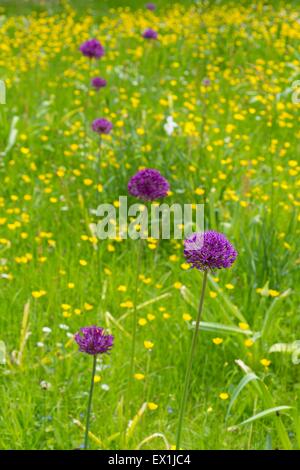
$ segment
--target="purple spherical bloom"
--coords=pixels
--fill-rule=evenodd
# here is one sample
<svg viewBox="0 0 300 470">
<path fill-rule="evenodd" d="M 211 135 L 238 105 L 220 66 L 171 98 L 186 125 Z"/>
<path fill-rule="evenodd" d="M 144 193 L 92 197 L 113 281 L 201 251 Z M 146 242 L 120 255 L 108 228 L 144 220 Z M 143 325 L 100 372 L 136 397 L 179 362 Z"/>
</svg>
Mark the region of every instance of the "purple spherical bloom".
<svg viewBox="0 0 300 470">
<path fill-rule="evenodd" d="M 91 81 L 91 85 L 97 90 L 99 90 L 101 88 L 105 87 L 107 83 L 106 80 L 100 77 L 94 77 Z"/>
<path fill-rule="evenodd" d="M 130 180 L 128 184 L 128 190 L 130 194 L 136 197 L 145 201 L 152 201 L 161 198 L 165 197 L 170 188 L 168 181 L 164 178 L 158 170 L 154 169 L 144 169 L 137 172 Z"/>
<path fill-rule="evenodd" d="M 113 345 L 114 339 L 112 335 L 105 334 L 104 329 L 99 327 L 93 326 L 81 328 L 79 332 L 74 335 L 74 339 L 79 346 L 79 351 L 87 353 L 92 355 L 101 354 L 109 352 Z"/>
<path fill-rule="evenodd" d="M 148 29 L 147 29 L 143 32 L 142 36 L 144 37 L 142 38 L 149 39 L 155 39 L 153 40 L 157 39 L 158 35 L 158 33 L 152 29 L 150 28 Z"/>
<path fill-rule="evenodd" d="M 202 81 L 202 84 L 205 86 L 209 86 L 211 83 L 210 79 L 206 78 L 205 77 Z"/>
<path fill-rule="evenodd" d="M 154 11 L 156 9 L 156 5 L 153 3 L 148 3 L 145 5 L 146 9 L 147 9 L 151 11 Z"/>
<path fill-rule="evenodd" d="M 99 59 L 100 58 L 104 55 L 104 49 L 103 47 L 97 39 L 91 39 L 81 44 L 80 49 L 80 50 L 84 56 L 91 58 Z"/>
<path fill-rule="evenodd" d="M 223 234 L 215 231 L 209 231 L 202 233 L 193 233 L 184 241 L 184 255 L 188 263 L 190 263 L 193 267 L 203 271 L 212 271 L 217 269 L 228 268 L 233 264 L 238 254 L 236 250 Z"/>
<path fill-rule="evenodd" d="M 112 123 L 106 119 L 104 118 L 98 118 L 94 120 L 92 124 L 92 130 L 97 133 L 100 134 L 109 134 L 113 127 Z"/>
</svg>

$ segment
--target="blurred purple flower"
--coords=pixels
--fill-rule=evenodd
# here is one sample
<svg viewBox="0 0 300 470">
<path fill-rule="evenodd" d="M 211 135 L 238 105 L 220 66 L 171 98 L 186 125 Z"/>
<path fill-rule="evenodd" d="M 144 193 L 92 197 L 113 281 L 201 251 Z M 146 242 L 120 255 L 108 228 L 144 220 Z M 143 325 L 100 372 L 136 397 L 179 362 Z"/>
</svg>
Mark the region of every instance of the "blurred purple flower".
<svg viewBox="0 0 300 470">
<path fill-rule="evenodd" d="M 205 86 L 209 86 L 211 83 L 210 79 L 206 78 L 205 77 L 202 81 L 202 84 Z"/>
<path fill-rule="evenodd" d="M 156 9 L 156 5 L 155 4 L 150 2 L 151 3 L 148 3 L 145 5 L 146 9 L 151 10 L 149 11 L 154 11 Z"/>
<path fill-rule="evenodd" d="M 101 88 L 105 87 L 107 83 L 106 80 L 100 77 L 94 77 L 91 81 L 91 85 L 97 90 L 99 90 Z"/>
<path fill-rule="evenodd" d="M 193 233 L 184 241 L 184 255 L 188 263 L 189 263 L 195 268 L 202 271 L 212 271 L 216 269 L 228 268 L 233 264 L 237 257 L 238 253 L 232 245 L 222 233 L 212 231 L 208 231 L 203 233 Z"/>
<path fill-rule="evenodd" d="M 80 49 L 80 50 L 84 56 L 91 58 L 99 59 L 100 58 L 104 55 L 104 49 L 103 47 L 97 39 L 91 39 L 81 44 Z"/>
<path fill-rule="evenodd" d="M 104 329 L 99 327 L 93 326 L 81 328 L 79 332 L 74 335 L 74 338 L 79 347 L 79 351 L 92 355 L 102 354 L 109 352 L 113 345 L 114 337 L 111 335 L 106 335 Z"/>
<path fill-rule="evenodd" d="M 106 119 L 104 118 L 96 118 L 92 123 L 92 130 L 97 133 L 100 134 L 109 134 L 113 127 L 112 123 Z"/>
<path fill-rule="evenodd" d="M 169 190 L 170 186 L 168 182 L 161 174 L 158 170 L 149 168 L 138 171 L 130 180 L 128 184 L 128 190 L 130 194 L 136 197 L 145 201 L 153 201 L 160 198 L 164 198 Z"/>
<path fill-rule="evenodd" d="M 143 33 L 143 35 L 142 33 L 143 38 L 147 39 L 156 40 L 158 36 L 158 33 L 152 29 L 150 28 L 148 29 L 146 29 Z"/>
</svg>

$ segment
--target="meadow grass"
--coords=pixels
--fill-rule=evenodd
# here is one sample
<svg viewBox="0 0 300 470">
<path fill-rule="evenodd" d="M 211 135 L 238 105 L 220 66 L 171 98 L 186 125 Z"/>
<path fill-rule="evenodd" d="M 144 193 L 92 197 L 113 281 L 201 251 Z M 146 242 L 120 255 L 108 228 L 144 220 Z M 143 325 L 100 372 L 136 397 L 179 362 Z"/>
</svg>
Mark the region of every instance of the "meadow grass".
<svg viewBox="0 0 300 470">
<path fill-rule="evenodd" d="M 232 268 L 209 276 L 200 334 L 182 436 L 183 449 L 265 449 L 300 448 L 299 371 L 299 288 L 299 106 L 293 99 L 293 82 L 299 78 L 300 17 L 294 2 L 179 2 L 158 2 L 154 13 L 145 10 L 143 1 L 81 2 L 14 2 L 5 0 L 0 6 L 0 79 L 5 80 L 7 90 L 6 105 L 0 105 L 1 234 L 0 239 L 1 308 L 0 319 L 0 448 L 5 449 L 74 449 L 82 445 L 89 383 L 92 366 L 91 358 L 79 353 L 72 336 L 82 326 L 97 324 L 108 329 L 115 337 L 115 347 L 98 367 L 93 400 L 90 447 L 96 449 L 174 448 L 185 369 L 203 274 L 187 269 L 181 240 L 145 241 L 137 297 L 137 337 L 134 378 L 129 397 L 126 393 L 130 363 L 133 304 L 138 243 L 132 240 L 96 240 L 89 226 L 98 219 L 89 211 L 96 205 L 98 140 L 89 129 L 92 119 L 105 116 L 115 125 L 111 134 L 102 139 L 99 197 L 102 202 L 116 204 L 120 195 L 127 195 L 127 181 L 141 167 L 158 168 L 172 186 L 166 203 L 205 203 L 205 227 L 225 233 L 240 254 Z M 99 39 L 107 52 L 100 61 L 90 63 L 78 50 L 81 43 L 93 36 Z M 97 74 L 107 79 L 107 87 L 97 92 L 91 90 L 90 79 Z M 159 31 L 159 41 L 146 42 L 140 35 L 147 26 Z M 179 125 L 170 137 L 163 128 L 168 115 Z M 274 411 L 239 427 L 240 423 L 268 409 Z M 270 352 L 271 346 L 279 342 L 290 346 L 276 346 L 277 352 Z M 143 342 L 154 342 L 150 351 Z"/>
</svg>

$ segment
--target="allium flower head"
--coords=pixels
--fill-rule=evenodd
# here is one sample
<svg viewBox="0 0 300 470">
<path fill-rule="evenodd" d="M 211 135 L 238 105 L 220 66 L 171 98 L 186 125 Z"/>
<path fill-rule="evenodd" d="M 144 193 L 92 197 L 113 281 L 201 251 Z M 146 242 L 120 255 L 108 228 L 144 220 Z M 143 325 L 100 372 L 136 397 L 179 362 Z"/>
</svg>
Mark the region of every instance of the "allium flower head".
<svg viewBox="0 0 300 470">
<path fill-rule="evenodd" d="M 136 197 L 145 201 L 153 201 L 157 199 L 165 197 L 170 187 L 168 182 L 161 174 L 158 170 L 149 168 L 138 171 L 130 180 L 128 184 L 128 190 L 130 194 Z"/>
<path fill-rule="evenodd" d="M 100 77 L 94 77 L 91 81 L 91 85 L 97 90 L 99 90 L 101 88 L 105 87 L 107 83 L 106 80 Z"/>
<path fill-rule="evenodd" d="M 93 355 L 107 353 L 113 347 L 114 336 L 105 334 L 104 329 L 99 327 L 93 326 L 86 327 L 81 328 L 79 332 L 74 335 L 75 340 L 79 346 L 79 351 L 89 354 Z"/>
<path fill-rule="evenodd" d="M 206 78 L 205 77 L 202 81 L 202 84 L 205 86 L 209 86 L 211 83 L 210 79 Z"/>
<path fill-rule="evenodd" d="M 238 254 L 236 250 L 223 234 L 215 231 L 209 231 L 202 233 L 193 233 L 184 241 L 184 255 L 188 263 L 190 263 L 193 267 L 203 271 L 212 271 L 217 269 L 228 268 L 233 264 Z"/>
<path fill-rule="evenodd" d="M 149 39 L 155 39 L 153 40 L 157 39 L 158 35 L 158 33 L 152 29 L 150 28 L 148 29 L 147 29 L 143 32 L 142 36 L 144 37 L 142 38 Z"/>
<path fill-rule="evenodd" d="M 99 59 L 100 58 L 104 55 L 104 49 L 103 47 L 97 39 L 91 39 L 81 44 L 80 49 L 80 50 L 84 56 L 91 58 Z"/>
<path fill-rule="evenodd" d="M 154 3 L 150 2 L 145 5 L 146 9 L 151 10 L 149 11 L 154 11 L 156 9 L 156 5 Z"/>
<path fill-rule="evenodd" d="M 97 133 L 100 134 L 109 134 L 113 127 L 112 123 L 104 118 L 96 118 L 92 123 L 92 130 Z"/>
</svg>

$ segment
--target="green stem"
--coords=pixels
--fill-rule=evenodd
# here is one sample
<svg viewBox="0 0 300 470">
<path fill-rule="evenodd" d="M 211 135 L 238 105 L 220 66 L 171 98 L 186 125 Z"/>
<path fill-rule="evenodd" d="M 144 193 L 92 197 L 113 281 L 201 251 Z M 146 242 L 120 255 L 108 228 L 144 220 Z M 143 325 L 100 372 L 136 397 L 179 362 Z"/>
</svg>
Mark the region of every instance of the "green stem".
<svg viewBox="0 0 300 470">
<path fill-rule="evenodd" d="M 179 421 L 177 433 L 176 444 L 176 449 L 179 450 L 180 446 L 181 435 L 184 413 L 185 411 L 188 393 L 193 360 L 198 334 L 200 323 L 201 315 L 203 308 L 204 298 L 207 279 L 207 273 L 205 270 L 204 274 L 199 305 L 197 317 L 191 345 L 190 351 L 187 363 L 185 379 L 183 392 L 180 406 Z"/>
<path fill-rule="evenodd" d="M 100 183 L 100 177 L 101 173 L 100 168 L 101 161 L 102 143 L 101 135 L 100 134 L 99 143 L 99 148 L 97 153 L 96 162 L 96 189 L 95 200 L 96 204 L 95 209 L 97 215 L 97 210 L 99 205 L 100 199 L 100 195 L 99 191 L 98 186 Z M 98 238 L 97 236 L 96 255 L 97 271 L 99 279 L 99 284 L 101 280 L 100 267 L 101 262 L 100 249 L 100 237 Z"/>
<path fill-rule="evenodd" d="M 133 375 L 134 369 L 134 364 L 136 345 L 137 322 L 137 306 L 138 292 L 139 278 L 141 267 L 142 256 L 143 246 L 143 238 L 139 238 L 139 243 L 137 259 L 136 276 L 135 281 L 134 302 L 134 306 L 132 320 L 132 346 L 131 350 L 130 369 L 129 383 L 131 383 Z"/>
<path fill-rule="evenodd" d="M 89 126 L 89 124 L 90 126 L 88 114 L 89 115 L 88 111 L 89 111 L 90 98 L 89 94 L 90 90 L 90 85 L 88 82 L 87 87 L 86 99 L 84 107 L 85 127 L 85 147 L 86 145 L 85 151 L 86 157 L 88 154 L 88 142 Z M 92 67 L 92 59 L 89 59 L 88 74 L 89 81 L 90 79 Z"/>
<path fill-rule="evenodd" d="M 146 378 L 144 386 L 144 390 L 145 400 L 148 404 L 149 401 L 149 392 L 150 394 L 149 382 L 148 380 L 150 368 L 152 351 L 148 349 L 147 353 L 148 357 L 147 356 L 146 374 Z"/>
<path fill-rule="evenodd" d="M 94 379 L 96 367 L 96 363 L 97 355 L 93 355 L 93 365 L 91 381 L 89 395 L 88 405 L 87 409 L 86 426 L 85 431 L 84 446 L 84 450 L 86 450 L 88 446 L 88 442 L 89 426 L 91 409 L 92 399 L 94 384 Z"/>
<path fill-rule="evenodd" d="M 100 173 L 101 158 L 102 142 L 101 135 L 100 137 L 99 148 L 97 153 L 96 164 L 96 172 L 97 176 L 96 189 L 96 211 L 99 203 L 100 195 L 98 188 L 99 183 L 100 184 Z"/>
</svg>

